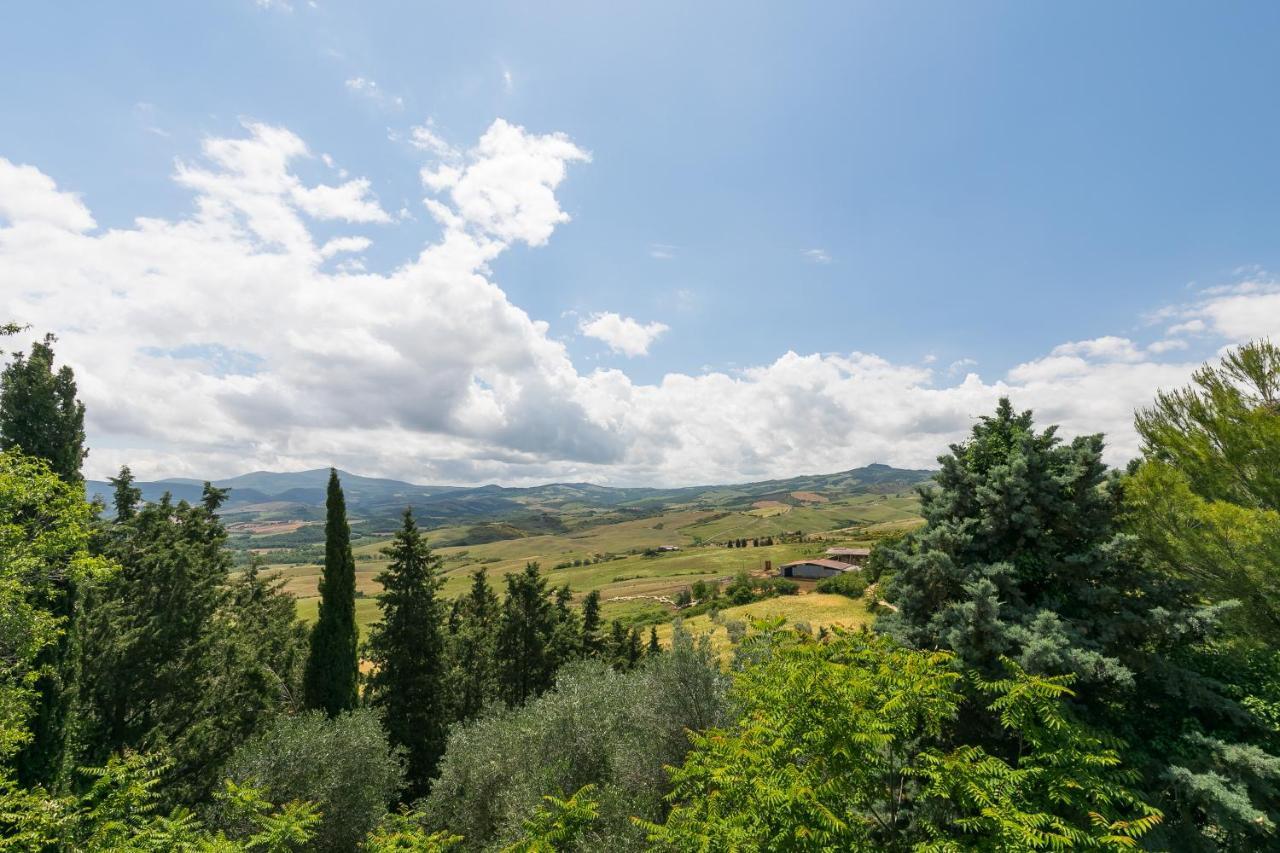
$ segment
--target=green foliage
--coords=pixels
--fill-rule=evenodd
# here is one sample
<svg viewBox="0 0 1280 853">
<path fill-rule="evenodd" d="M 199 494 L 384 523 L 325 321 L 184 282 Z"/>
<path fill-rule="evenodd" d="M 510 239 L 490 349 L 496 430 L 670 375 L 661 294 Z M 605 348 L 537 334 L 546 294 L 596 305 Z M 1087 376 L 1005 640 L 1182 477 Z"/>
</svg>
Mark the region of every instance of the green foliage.
<svg viewBox="0 0 1280 853">
<path fill-rule="evenodd" d="M 499 602 L 488 582 L 485 570 L 481 568 L 472 573 L 472 584 L 468 593 L 454 602 L 449 622 L 450 632 L 447 642 L 449 701 L 450 719 L 454 721 L 474 719 L 484 706 L 498 697 L 498 679 L 496 653 L 496 632 L 499 616 Z"/>
<path fill-rule="evenodd" d="M 1248 633 L 1275 646 L 1280 640 L 1280 485 L 1280 348 L 1265 340 L 1230 351 L 1219 364 L 1201 367 L 1187 388 L 1159 394 L 1153 406 L 1138 413 L 1137 423 L 1146 459 L 1128 486 L 1130 517 L 1143 542 L 1173 572 L 1190 579 L 1214 597 L 1240 600 Z"/>
<path fill-rule="evenodd" d="M 216 798 L 219 806 L 244 829 L 234 836 L 208 829 L 194 813 L 180 808 L 161 814 L 160 782 L 168 773 L 164 763 L 153 755 L 126 754 L 112 758 L 104 767 L 80 770 L 89 783 L 83 795 L 55 797 L 40 789 L 20 789 L 8 784 L 0 788 L 0 850 L 30 851 L 45 850 L 106 850 L 133 853 L 167 853 L 173 851 L 259 851 L 263 853 L 286 853 L 305 849 L 320 818 L 314 806 L 297 800 L 275 809 L 254 788 L 228 782 Z"/>
<path fill-rule="evenodd" d="M 326 503 L 327 515 L 325 533 L 326 550 L 323 575 L 319 585 L 320 599 L 317 620 L 311 631 L 309 654 L 304 674 L 304 697 L 307 708 L 324 710 L 330 717 L 356 707 L 358 700 L 358 679 L 357 630 L 355 620 L 355 571 L 343 493 L 335 468 L 331 469 Z"/>
<path fill-rule="evenodd" d="M 1052 429 L 1035 432 L 1029 411 L 1018 416 L 1004 400 L 994 416 L 983 418 L 969 439 L 943 458 L 935 489 L 923 495 L 925 526 L 897 544 L 876 549 L 893 575 L 887 593 L 899 610 L 882 616 L 876 626 L 916 647 L 952 649 L 961 664 L 994 678 L 1006 656 L 1032 674 L 1074 674 L 1080 691 L 1073 701 L 1089 724 L 1126 740 L 1125 762 L 1142 773 L 1142 785 L 1170 817 L 1152 836 L 1160 845 L 1178 849 L 1213 849 L 1216 836 L 1264 831 L 1264 824 L 1217 826 L 1204 808 L 1177 808 L 1191 776 L 1213 761 L 1205 744 L 1188 735 L 1200 731 L 1238 732 L 1245 714 L 1213 672 L 1196 665 L 1202 649 L 1213 639 L 1231 605 L 1208 603 L 1188 578 L 1162 568 L 1155 553 L 1121 528 L 1136 495 L 1152 495 L 1154 481 L 1109 475 L 1101 461 L 1101 437 L 1083 436 L 1064 446 Z M 977 705 L 960 709 L 967 742 L 995 751 L 1012 749 L 1008 734 Z"/>
<path fill-rule="evenodd" d="M 551 646 L 557 620 L 549 597 L 545 579 L 540 575 L 538 563 L 528 563 L 522 573 L 513 573 L 506 576 L 506 596 L 502 606 L 496 645 L 499 693 L 508 706 L 516 706 L 539 694 L 552 685 L 557 664 Z"/>
<path fill-rule="evenodd" d="M 503 853 L 559 853 L 563 851 L 576 849 L 578 840 L 598 817 L 598 804 L 593 799 L 595 785 L 586 784 L 567 799 L 561 799 L 550 795 L 544 796 L 544 803 L 524 824 L 524 837 L 503 849 Z"/>
<path fill-rule="evenodd" d="M 206 489 L 206 503 L 172 505 L 166 497 L 109 526 L 102 538 L 102 549 L 120 565 L 120 570 L 88 588 L 85 617 L 81 620 L 77 742 L 81 764 L 100 765 L 119 750 L 162 751 L 173 760 L 164 790 L 173 802 L 194 803 L 207 796 L 218 781 L 218 766 L 235 747 L 295 694 L 303 640 L 294 616 L 293 599 L 282 592 L 279 580 L 261 576 L 254 566 L 232 581 L 225 531 L 215 512 L 217 493 Z"/>
<path fill-rule="evenodd" d="M 991 707 L 1023 747 L 1011 763 L 967 745 L 944 753 L 937 746 L 953 737 L 955 713 L 965 697 L 949 654 L 902 649 L 886 638 L 839 632 L 825 644 L 773 625 L 752 641 L 758 648 L 736 677 L 733 694 L 740 716 L 733 726 L 692 734 L 694 748 L 681 767 L 672 768 L 671 810 L 664 823 L 640 821 L 660 850 L 1008 850 L 1127 847 L 1160 819 L 1126 787 L 1132 773 L 1119 767 L 1114 749 L 1076 724 L 1060 707 L 1067 690 L 1060 680 L 1035 678 L 1015 669 L 1008 680 L 976 684 L 997 696 Z M 1051 836 L 1055 832 L 1069 840 L 1059 845 Z"/>
<path fill-rule="evenodd" d="M 64 719 L 68 692 L 69 591 L 109 572 L 109 563 L 89 555 L 91 513 L 79 487 L 58 479 L 45 462 L 10 451 L 0 453 L 0 775 L 20 753 L 23 782 L 48 781 L 55 776 L 62 760 Z"/>
<path fill-rule="evenodd" d="M 377 579 L 384 591 L 378 596 L 383 620 L 373 626 L 369 643 L 369 659 L 373 666 L 366 697 L 370 704 L 381 711 L 391 744 L 404 749 L 407 762 L 405 798 L 411 800 L 426 794 L 444 747 L 448 708 L 444 680 L 444 632 L 441 606 L 438 599 L 440 558 L 432 553 L 413 519 L 411 511 L 406 509 L 401 527 L 391 545 L 383 551 L 392 561 Z"/>
<path fill-rule="evenodd" d="M 319 710 L 277 719 L 271 727 L 237 749 L 225 766 L 225 775 L 238 784 L 248 784 L 261 791 L 265 798 L 278 805 L 297 800 L 313 802 L 323 816 L 314 831 L 313 849 L 323 851 L 351 851 L 378 825 L 402 784 L 403 774 L 398 751 L 390 747 L 377 717 L 371 710 L 359 709 L 330 718 Z M 212 823 L 235 832 L 244 832 L 243 819 L 217 808 L 211 816 Z"/>
<path fill-rule="evenodd" d="M 13 450 L 46 460 L 54 473 L 68 483 L 82 483 L 81 466 L 88 452 L 84 447 L 84 406 L 76 398 L 76 386 L 73 371 L 65 365 L 56 372 L 53 368 L 54 353 L 51 347 L 57 338 L 50 334 L 41 342 L 33 342 L 29 358 L 19 351 L 0 375 L 0 450 Z"/>
<path fill-rule="evenodd" d="M 365 841 L 362 849 L 368 853 L 441 853 L 456 847 L 462 843 L 462 837 L 443 831 L 432 832 L 426 828 L 426 818 L 423 813 L 405 808 L 399 811 L 388 813 Z"/>
<path fill-rule="evenodd" d="M 868 585 L 868 578 L 861 572 L 846 572 L 817 581 L 816 588 L 819 592 L 843 595 L 855 599 L 861 599 L 865 595 Z"/>
<path fill-rule="evenodd" d="M 453 728 L 438 778 L 424 806 L 432 825 L 466 837 L 469 847 L 481 848 L 513 842 L 522 836 L 524 823 L 535 814 L 547 793 L 563 798 L 587 785 L 594 785 L 600 816 L 583 837 L 581 849 L 618 851 L 645 849 L 643 835 L 629 820 L 633 814 L 656 820 L 663 814 L 662 797 L 669 785 L 663 765 L 680 762 L 689 747 L 686 729 L 697 730 L 724 722 L 726 680 L 706 642 L 695 642 L 680 628 L 669 651 L 645 660 L 642 666 L 623 674 L 596 660 L 569 664 L 558 676 L 555 689 L 517 709 L 494 709 L 474 722 Z"/>
</svg>

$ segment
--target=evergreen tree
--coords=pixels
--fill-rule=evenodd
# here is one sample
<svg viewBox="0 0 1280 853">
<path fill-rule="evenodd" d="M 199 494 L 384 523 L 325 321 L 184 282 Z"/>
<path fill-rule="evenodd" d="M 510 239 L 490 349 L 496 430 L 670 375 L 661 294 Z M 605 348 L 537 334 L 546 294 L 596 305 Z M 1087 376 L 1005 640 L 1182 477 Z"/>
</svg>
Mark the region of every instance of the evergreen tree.
<svg viewBox="0 0 1280 853">
<path fill-rule="evenodd" d="M 55 782 L 64 755 L 66 702 L 71 684 L 64 676 L 75 669 L 71 665 L 53 668 L 67 656 L 66 633 L 68 619 L 63 592 L 110 570 L 103 560 L 90 557 L 91 512 L 81 488 L 58 478 L 44 461 L 11 451 L 0 453 L 0 778 L 9 778 L 10 763 L 16 758 L 19 781 L 26 785 Z"/>
<path fill-rule="evenodd" d="M 472 573 L 472 584 L 467 594 L 455 600 L 451 620 L 452 624 L 448 645 L 449 671 L 448 683 L 451 693 L 451 720 L 464 721 L 476 717 L 486 704 L 499 696 L 496 663 L 496 636 L 500 612 L 498 599 L 488 582 L 485 570 L 481 568 Z"/>
<path fill-rule="evenodd" d="M 584 598 L 582 604 L 582 634 L 581 643 L 584 655 L 591 657 L 598 656 L 602 649 L 600 598 L 599 590 L 591 590 Z"/>
<path fill-rule="evenodd" d="M 1219 364 L 1207 365 L 1195 372 L 1191 386 L 1159 394 L 1152 406 L 1139 412 L 1135 424 L 1143 440 L 1144 461 L 1126 491 L 1133 525 L 1145 545 L 1174 574 L 1186 578 L 1214 598 L 1241 601 L 1238 617 L 1245 624 L 1240 634 L 1280 648 L 1280 347 L 1263 340 L 1230 351 Z"/>
<path fill-rule="evenodd" d="M 646 653 L 649 656 L 654 656 L 660 654 L 662 650 L 657 635 L 656 626 L 651 626 Z"/>
<path fill-rule="evenodd" d="M 1216 635 L 1224 607 L 1206 604 L 1188 584 L 1155 569 L 1134 538 L 1121 529 L 1124 481 L 1103 466 L 1101 436 L 1082 436 L 1065 445 L 1052 428 L 1037 433 L 1030 412 L 1016 414 L 1007 400 L 1001 400 L 995 415 L 982 418 L 967 442 L 952 447 L 935 478 L 935 487 L 921 495 L 925 527 L 897 543 L 881 546 L 881 562 L 892 573 L 887 596 L 899 609 L 880 618 L 876 627 L 917 648 L 953 650 L 959 667 L 997 678 L 1009 660 L 1035 675 L 1071 676 L 1078 686 L 1077 705 L 1087 722 L 1128 742 L 1127 762 L 1141 770 L 1147 786 L 1171 818 L 1157 833 L 1159 845 L 1193 851 L 1219 830 L 1201 820 L 1203 810 L 1178 808 L 1179 788 L 1203 793 L 1233 763 L 1254 763 L 1254 776 L 1280 778 L 1280 764 L 1271 770 L 1270 756 L 1245 758 L 1229 744 L 1187 740 L 1186 731 L 1221 729 L 1243 713 L 1216 680 L 1190 666 L 1195 650 Z M 971 702 L 962 714 L 963 732 L 971 741 L 993 749 L 1015 749 L 990 714 Z M 1248 792 L 1241 788 L 1213 800 L 1248 804 Z M 1254 810 L 1240 825 L 1261 816 Z"/>
<path fill-rule="evenodd" d="M 497 653 L 499 688 L 501 697 L 512 707 L 521 705 L 529 698 L 540 694 L 552 685 L 554 678 L 554 663 L 550 647 L 556 619 L 544 580 L 535 561 L 527 564 L 523 572 L 506 575 L 506 597 L 503 604 L 497 639 Z"/>
<path fill-rule="evenodd" d="M 109 479 L 113 487 L 113 502 L 117 521 L 127 521 L 134 517 L 138 505 L 141 501 L 141 490 L 133 486 L 134 478 L 129 467 L 126 465 L 121 468 L 118 476 Z"/>
<path fill-rule="evenodd" d="M 549 649 L 549 653 L 553 670 L 557 669 L 564 664 L 582 656 L 584 652 L 582 627 L 579 615 L 570 608 L 572 593 L 570 587 L 567 583 L 555 590 L 553 612 L 554 624 Z"/>
<path fill-rule="evenodd" d="M 29 358 L 19 351 L 0 376 L 0 450 L 16 449 L 28 455 L 45 459 L 56 474 L 69 483 L 82 483 L 81 466 L 88 452 L 84 447 L 84 405 L 76 399 L 76 383 L 72 369 L 65 365 L 55 372 L 53 368 L 54 355 L 52 346 L 56 339 L 51 333 L 41 342 L 33 343 Z"/>
<path fill-rule="evenodd" d="M 311 632 L 309 655 L 304 675 L 304 700 L 307 708 L 324 710 L 331 717 L 356 707 L 358 700 L 358 671 L 357 632 L 354 609 L 355 587 L 355 571 L 344 497 L 336 470 L 331 468 L 326 503 L 325 562 L 319 586 L 320 600 L 317 621 Z"/>
<path fill-rule="evenodd" d="M 84 405 L 76 399 L 76 385 L 73 370 L 67 365 L 54 372 L 53 336 L 48 334 L 43 342 L 34 342 L 29 357 L 18 351 L 0 376 L 0 450 L 17 452 L 44 460 L 58 477 L 72 485 L 82 484 L 81 465 L 88 451 L 84 448 Z M 66 719 L 75 678 L 70 654 L 75 642 L 78 592 L 71 575 L 55 576 L 43 590 L 38 606 L 49 609 L 61 627 L 56 642 L 40 647 L 37 688 L 38 696 L 36 716 L 32 723 L 33 738 L 19 757 L 19 776 L 25 783 L 50 782 L 60 763 L 66 736 Z M 19 330 L 8 324 L 3 331 L 13 333 Z"/>
<path fill-rule="evenodd" d="M 443 750 L 448 722 L 444 678 L 444 643 L 441 606 L 437 594 L 442 582 L 438 576 L 442 560 L 431 551 L 413 519 L 411 509 L 405 509 L 402 526 L 390 546 L 382 551 L 392 562 L 376 577 L 383 589 L 378 599 L 383 619 L 372 627 L 368 654 L 373 665 L 368 692 L 369 703 L 382 710 L 383 722 L 392 745 L 405 748 L 407 762 L 404 798 L 409 802 L 426 794 Z"/>
<path fill-rule="evenodd" d="M 254 567 L 232 582 L 225 530 L 210 506 L 217 508 L 217 491 L 207 487 L 202 504 L 172 503 L 168 495 L 125 520 L 116 521 L 103 549 L 121 568 L 88 591 L 81 640 L 78 722 L 79 764 L 103 765 L 114 752 L 163 749 L 173 761 L 165 781 L 166 797 L 191 803 L 208 794 L 229 751 L 292 694 L 301 645 L 291 597 L 280 592 L 280 582 L 259 577 Z"/>
</svg>

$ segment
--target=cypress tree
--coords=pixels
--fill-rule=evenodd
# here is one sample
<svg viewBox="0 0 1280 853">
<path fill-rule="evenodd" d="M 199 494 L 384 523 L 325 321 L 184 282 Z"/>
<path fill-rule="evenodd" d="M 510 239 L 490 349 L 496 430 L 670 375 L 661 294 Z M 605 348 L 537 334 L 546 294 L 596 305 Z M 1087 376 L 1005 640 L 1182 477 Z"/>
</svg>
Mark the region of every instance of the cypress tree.
<svg viewBox="0 0 1280 853">
<path fill-rule="evenodd" d="M 410 509 L 405 509 L 402 526 L 390 546 L 382 551 L 392 561 L 377 578 L 384 591 L 377 597 L 383 620 L 372 627 L 369 643 L 370 659 L 374 666 L 369 686 L 369 702 L 383 711 L 383 721 L 391 743 L 407 750 L 407 765 L 405 799 L 411 801 L 426 795 L 444 749 L 447 720 L 444 687 L 444 642 L 441 605 L 437 595 L 441 582 L 438 574 L 443 560 L 431 551 L 415 523 Z"/>
<path fill-rule="evenodd" d="M 661 649 L 656 630 L 656 625 L 651 627 L 646 653 L 650 656 L 655 656 L 661 653 Z"/>
<path fill-rule="evenodd" d="M 472 575 L 472 584 L 467 594 L 455 601 L 451 618 L 453 623 L 449 641 L 450 718 L 455 721 L 469 720 L 477 716 L 486 704 L 498 696 L 496 664 L 496 632 L 499 616 L 499 602 L 487 580 L 485 569 L 479 568 Z"/>
<path fill-rule="evenodd" d="M 524 572 L 506 575 L 507 587 L 497 639 L 498 670 L 500 693 L 509 706 L 515 707 L 548 689 L 554 681 L 554 665 L 550 647 L 556 620 L 546 587 L 546 580 L 540 575 L 538 563 L 534 562 L 526 565 Z"/>
<path fill-rule="evenodd" d="M 33 343 L 30 357 L 18 352 L 0 377 L 0 450 L 16 449 L 28 455 L 45 459 L 58 476 L 68 483 L 82 483 L 81 466 L 88 452 L 84 447 L 84 405 L 76 399 L 76 383 L 72 369 L 65 365 L 55 373 L 53 366 L 54 355 L 52 345 L 57 339 L 51 334 L 42 342 Z"/>
<path fill-rule="evenodd" d="M 331 469 L 326 503 L 327 515 L 325 535 L 326 543 L 325 562 L 319 587 L 320 595 L 318 617 L 310 638 L 310 650 L 304 674 L 304 703 L 310 709 L 322 709 L 331 717 L 356 707 L 358 700 L 357 632 L 354 613 L 355 571 L 344 497 L 336 469 Z"/>
</svg>

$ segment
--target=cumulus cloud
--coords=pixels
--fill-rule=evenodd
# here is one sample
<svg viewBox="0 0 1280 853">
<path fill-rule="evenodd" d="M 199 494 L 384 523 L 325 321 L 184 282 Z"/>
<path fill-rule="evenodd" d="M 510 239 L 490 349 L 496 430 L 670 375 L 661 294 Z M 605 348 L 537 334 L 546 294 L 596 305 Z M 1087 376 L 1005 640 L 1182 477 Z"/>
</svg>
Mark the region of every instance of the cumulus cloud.
<svg viewBox="0 0 1280 853">
<path fill-rule="evenodd" d="M 579 323 L 579 330 L 583 335 L 602 341 L 613 351 L 631 357 L 647 355 L 649 347 L 660 335 L 669 330 L 668 326 L 660 322 L 641 323 L 629 317 L 624 317 L 614 312 L 601 312 L 593 314 Z"/>
<path fill-rule="evenodd" d="M 958 381 L 927 365 L 901 365 L 869 353 L 787 354 L 746 370 L 668 374 L 655 384 L 636 383 L 620 369 L 579 370 L 544 322 L 529 316 L 490 278 L 490 262 L 514 244 L 543 245 L 569 218 L 554 194 L 572 166 L 590 156 L 564 135 L 534 133 L 499 119 L 469 149 L 423 139 L 426 206 L 441 227 L 439 236 L 390 272 L 366 272 L 355 256 L 370 246 L 360 232 L 318 240 L 316 220 L 337 221 L 354 233 L 389 219 L 361 177 L 331 187 L 306 183 L 293 168 L 309 148 L 288 129 L 250 122 L 238 136 L 207 140 L 198 159 L 178 163 L 174 179 L 193 194 L 192 211 L 172 219 L 140 218 L 131 226 L 98 231 L 85 203 L 34 166 L 0 161 L 0 292 L 8 319 L 60 334 L 59 355 L 74 367 L 90 421 L 89 475 L 102 477 L 127 461 L 140 476 L 223 476 L 259 468 L 290 469 L 328 465 L 428 482 L 529 482 L 564 479 L 627 483 L 715 482 L 841 469 L 876 461 L 915 467 L 929 465 L 1004 393 L 1069 434 L 1105 431 L 1116 463 L 1137 451 L 1131 413 L 1158 389 L 1183 383 L 1199 359 L 1167 360 L 1179 332 L 1148 345 L 1119 336 L 1067 343 L 988 381 L 970 369 Z M 1257 281 L 1208 292 L 1167 312 L 1168 322 L 1202 334 L 1208 347 L 1280 329 L 1276 286 Z M 641 354 L 665 327 L 605 312 L 583 321 L 605 343 L 627 354 Z M 961 359 L 946 370 L 957 375 L 971 364 Z"/>
<path fill-rule="evenodd" d="M 544 246 L 556 226 L 570 221 L 569 215 L 560 209 L 554 191 L 565 178 L 568 164 L 589 161 L 591 156 L 562 134 L 531 135 L 499 118 L 486 131 L 475 148 L 467 153 L 463 164 L 441 164 L 423 169 L 421 175 L 424 186 L 435 194 L 447 193 L 451 206 L 431 199 L 427 209 L 446 227 L 468 226 L 486 236 L 504 242 L 520 241 L 532 246 Z"/>
<path fill-rule="evenodd" d="M 0 219 L 7 219 L 16 224 L 30 225 L 41 224 L 76 232 L 85 231 L 95 227 L 95 222 L 88 209 L 75 194 L 58 191 L 53 180 L 33 166 L 14 164 L 0 156 Z"/>
</svg>

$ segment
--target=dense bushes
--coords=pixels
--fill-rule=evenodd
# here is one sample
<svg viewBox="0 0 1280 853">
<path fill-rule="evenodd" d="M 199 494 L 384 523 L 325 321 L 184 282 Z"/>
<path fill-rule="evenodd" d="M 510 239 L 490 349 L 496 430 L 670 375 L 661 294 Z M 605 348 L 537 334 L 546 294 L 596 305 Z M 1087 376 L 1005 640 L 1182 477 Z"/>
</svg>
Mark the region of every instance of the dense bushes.
<svg viewBox="0 0 1280 853">
<path fill-rule="evenodd" d="M 668 782 L 664 765 L 680 763 L 689 746 L 686 729 L 698 730 L 724 722 L 726 680 L 705 643 L 696 643 L 678 628 L 670 652 L 647 659 L 638 669 L 622 674 L 597 661 L 584 661 L 562 669 L 553 690 L 518 709 L 497 710 L 452 730 L 440 775 L 424 806 L 434 826 L 466 837 L 468 847 L 480 848 L 515 839 L 547 795 L 566 797 L 591 783 L 599 815 L 587 832 L 582 849 L 644 850 L 644 834 L 630 821 L 631 816 L 659 819 Z"/>
<path fill-rule="evenodd" d="M 359 709 L 328 719 L 321 711 L 279 718 L 274 725 L 238 748 L 223 770 L 226 776 L 237 783 L 254 787 L 271 803 L 281 805 L 296 800 L 312 802 L 322 816 L 312 842 L 314 849 L 324 851 L 352 851 L 380 821 L 400 789 L 403 778 L 401 757 L 390 748 L 377 716 L 369 710 Z M 213 822 L 235 833 L 244 829 L 224 809 L 213 810 Z"/>
<path fill-rule="evenodd" d="M 868 580 L 862 572 L 846 572 L 820 580 L 816 585 L 817 591 L 824 593 L 844 595 L 850 598 L 859 599 L 863 597 L 869 585 Z"/>
</svg>

